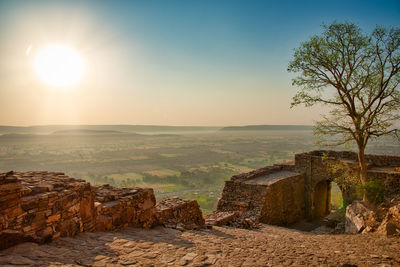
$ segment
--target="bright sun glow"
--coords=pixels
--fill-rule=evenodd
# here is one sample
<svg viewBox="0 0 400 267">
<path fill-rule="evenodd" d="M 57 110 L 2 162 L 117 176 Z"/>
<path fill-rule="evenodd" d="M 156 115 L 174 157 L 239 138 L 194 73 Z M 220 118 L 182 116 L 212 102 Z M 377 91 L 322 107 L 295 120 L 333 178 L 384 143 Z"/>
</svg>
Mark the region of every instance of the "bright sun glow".
<svg viewBox="0 0 400 267">
<path fill-rule="evenodd" d="M 80 56 L 77 52 L 70 48 L 64 45 L 49 45 L 39 52 L 36 57 L 35 62 L 35 68 L 38 75 L 46 82 L 51 85 L 58 86 L 66 86 L 72 84 L 78 80 L 81 76 L 83 71 L 83 62 Z"/>
</svg>

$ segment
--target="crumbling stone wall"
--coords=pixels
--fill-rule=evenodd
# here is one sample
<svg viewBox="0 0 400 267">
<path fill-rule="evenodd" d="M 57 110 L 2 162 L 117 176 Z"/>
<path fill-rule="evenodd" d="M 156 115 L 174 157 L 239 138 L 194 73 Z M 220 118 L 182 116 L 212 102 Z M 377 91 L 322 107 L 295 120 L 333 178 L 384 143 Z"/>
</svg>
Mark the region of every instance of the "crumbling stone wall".
<svg viewBox="0 0 400 267">
<path fill-rule="evenodd" d="M 46 242 L 62 236 L 73 236 L 84 231 L 97 231 L 112 230 L 127 225 L 139 227 L 151 227 L 155 222 L 154 216 L 155 206 L 155 197 L 152 189 L 132 188 L 117 189 L 109 186 L 93 187 L 86 181 L 68 177 L 62 173 L 41 171 L 33 172 L 12 172 L 0 174 L 0 249 L 25 241 L 32 241 L 40 243 Z"/>
<path fill-rule="evenodd" d="M 197 201 L 193 200 L 184 200 L 177 198 L 172 198 L 168 199 L 165 199 L 156 204 L 156 219 L 158 223 L 164 225 L 165 227 L 172 228 L 180 230 L 187 229 L 197 229 L 202 227 L 205 223 L 203 216 Z"/>
<path fill-rule="evenodd" d="M 126 226 L 149 228 L 153 226 L 162 224 L 168 227 L 189 229 L 195 229 L 204 225 L 204 220 L 198 203 L 194 200 L 187 200 L 175 199 L 162 201 L 156 206 L 156 201 L 153 190 L 149 188 L 116 188 L 109 185 L 97 186 L 92 186 L 87 182 L 81 179 L 72 178 L 58 172 L 36 171 L 32 172 L 9 172 L 0 174 L 0 250 L 28 240 L 39 243 L 50 241 L 61 236 L 72 236 L 85 231 L 107 231 Z"/>
<path fill-rule="evenodd" d="M 109 185 L 99 186 L 93 188 L 96 196 L 95 200 L 96 214 L 96 230 L 101 231 L 107 231 L 126 226 L 151 228 L 156 222 L 154 217 L 156 200 L 154 194 L 153 189 L 149 188 L 116 188 Z"/>
<path fill-rule="evenodd" d="M 325 181 L 330 182 L 335 178 L 329 169 L 329 164 L 340 163 L 341 168 L 347 168 L 347 172 L 355 176 L 358 176 L 359 169 L 357 153 L 349 151 L 331 151 L 319 150 L 295 155 L 295 169 L 306 174 L 306 186 L 305 190 L 306 214 L 307 218 L 313 218 L 314 211 L 313 208 L 315 202 L 313 198 L 317 184 Z M 388 197 L 395 195 L 400 193 L 400 172 L 396 171 L 396 167 L 400 166 L 400 156 L 378 155 L 366 155 L 368 171 L 368 177 L 372 179 L 381 179 L 386 187 Z M 341 187 L 342 195 L 345 202 L 350 203 L 357 198 L 355 186 Z"/>
<path fill-rule="evenodd" d="M 397 195 L 400 195 L 400 169 L 397 171 L 393 170 L 371 169 L 373 170 L 368 170 L 368 177 L 374 179 L 378 179 L 382 181 L 385 186 L 386 191 L 386 195 L 389 197 L 393 197 Z"/>
<path fill-rule="evenodd" d="M 329 164 L 338 163 L 349 172 L 357 176 L 359 169 L 357 157 L 357 153 L 348 151 L 313 151 L 305 153 L 296 154 L 294 163 L 269 166 L 247 173 L 232 176 L 230 180 L 225 182 L 225 186 L 217 206 L 217 211 L 209 221 L 224 221 L 235 212 L 240 212 L 240 216 L 255 217 L 258 221 L 271 224 L 286 225 L 305 218 L 312 219 L 327 215 L 330 211 L 330 199 L 331 181 L 335 178 L 329 168 Z M 376 155 L 366 155 L 369 177 L 381 179 L 386 187 L 388 196 L 400 193 L 400 156 Z M 268 183 L 248 183 L 252 180 L 256 180 L 260 177 L 267 176 L 284 171 L 289 171 L 299 173 L 280 179 L 273 179 Z M 341 188 L 343 197 L 349 204 L 355 199 L 355 187 Z M 219 212 L 229 212 L 222 220 L 217 219 Z"/>
<path fill-rule="evenodd" d="M 251 184 L 247 184 L 242 182 L 236 181 L 226 181 L 222 196 L 217 205 L 217 210 L 224 211 L 253 211 L 254 215 L 259 215 L 261 211 L 262 204 L 263 204 L 266 192 L 267 186 L 263 185 Z"/>
<path fill-rule="evenodd" d="M 72 236 L 83 231 L 91 231 L 95 230 L 95 225 L 94 194 L 89 183 L 79 179 L 70 178 L 61 173 L 49 173 L 45 171 L 17 173 L 12 172 L 0 174 L 0 193 L 2 196 L 0 199 L 0 247 L 3 248 L 18 242 L 28 240 L 41 243 L 51 240 L 60 236 Z"/>
<path fill-rule="evenodd" d="M 266 182 L 254 182 L 251 180 L 260 177 L 267 177 L 272 174 L 294 169 L 292 165 L 277 165 L 268 167 L 234 176 L 230 180 L 225 182 L 225 186 L 217 206 L 217 213 L 213 214 L 214 217 L 222 212 L 230 212 L 229 217 L 237 211 L 241 217 L 250 218 L 252 221 L 279 225 L 286 225 L 294 222 L 304 217 L 304 189 L 305 175 L 297 173 L 292 173 L 289 179 L 285 178 L 275 179 L 266 178 Z M 223 221 L 229 223 L 225 219 L 221 220 L 212 217 L 212 221 Z M 231 218 L 237 218 L 236 214 Z"/>
</svg>

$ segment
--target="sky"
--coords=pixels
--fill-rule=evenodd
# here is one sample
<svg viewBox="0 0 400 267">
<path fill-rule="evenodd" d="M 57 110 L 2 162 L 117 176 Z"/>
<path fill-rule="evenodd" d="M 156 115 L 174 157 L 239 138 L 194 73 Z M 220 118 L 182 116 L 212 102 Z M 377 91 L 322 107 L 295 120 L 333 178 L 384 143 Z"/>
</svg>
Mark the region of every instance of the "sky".
<svg viewBox="0 0 400 267">
<path fill-rule="evenodd" d="M 306 108 L 302 107 L 290 108 L 291 99 L 298 89 L 290 84 L 295 75 L 286 71 L 294 49 L 313 35 L 320 33 L 322 23 L 351 21 L 360 26 L 365 32 L 369 32 L 377 25 L 400 27 L 400 1 L 374 1 L 252 0 L 248 1 L 226 0 L 176 1 L 172 0 L 112 1 L 46 1 L 0 0 L 0 125 L 99 124 L 179 125 L 186 126 L 214 126 L 270 124 L 312 125 L 327 109 L 323 107 Z M 74 50 L 83 63 L 83 71 L 75 82 L 62 86 L 56 86 L 48 83 L 39 75 L 35 64 L 38 54 L 50 44 L 64 45 Z"/>
</svg>

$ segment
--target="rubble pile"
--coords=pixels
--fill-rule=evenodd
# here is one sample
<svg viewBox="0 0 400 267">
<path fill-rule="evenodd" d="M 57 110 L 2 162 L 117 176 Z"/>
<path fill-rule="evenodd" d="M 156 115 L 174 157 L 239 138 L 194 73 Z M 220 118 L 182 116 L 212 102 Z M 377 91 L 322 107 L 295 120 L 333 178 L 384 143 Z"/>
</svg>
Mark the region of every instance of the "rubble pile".
<svg viewBox="0 0 400 267">
<path fill-rule="evenodd" d="M 345 227 L 346 233 L 361 233 L 376 232 L 387 236 L 391 236 L 395 235 L 400 236 L 400 197 L 397 197 L 383 203 L 376 207 L 372 207 L 364 202 L 360 201 L 355 201 L 346 208 L 346 223 Z"/>
<path fill-rule="evenodd" d="M 252 216 L 248 216 L 244 214 L 240 215 L 242 216 L 238 216 L 234 218 L 227 223 L 227 226 L 236 227 L 234 228 L 253 229 L 260 229 L 261 226 L 257 217 Z"/>
<path fill-rule="evenodd" d="M 160 201 L 156 206 L 156 216 L 157 222 L 165 226 L 165 227 L 172 228 L 180 230 L 189 229 L 189 230 L 198 229 L 205 225 L 205 221 L 197 201 L 193 200 L 183 200 L 179 198 L 171 198 Z"/>
</svg>

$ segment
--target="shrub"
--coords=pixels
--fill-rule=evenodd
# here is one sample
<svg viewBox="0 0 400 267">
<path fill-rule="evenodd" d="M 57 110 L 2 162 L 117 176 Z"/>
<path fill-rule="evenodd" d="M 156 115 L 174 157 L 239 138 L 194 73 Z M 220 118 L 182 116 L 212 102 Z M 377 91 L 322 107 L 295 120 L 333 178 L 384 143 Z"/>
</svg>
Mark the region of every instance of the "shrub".
<svg viewBox="0 0 400 267">
<path fill-rule="evenodd" d="M 381 180 L 377 179 L 369 179 L 364 185 L 362 184 L 357 185 L 356 190 L 357 195 L 361 197 L 365 194 L 366 198 L 369 202 L 377 204 L 383 202 L 384 199 L 385 187 Z"/>
<path fill-rule="evenodd" d="M 338 209 L 337 213 L 338 211 L 338 215 L 339 214 L 342 216 L 344 216 L 346 212 L 346 209 L 349 204 L 348 202 L 347 204 L 347 202 L 343 200 L 343 202 Z"/>
</svg>

